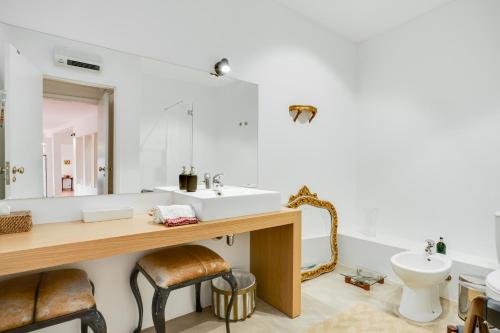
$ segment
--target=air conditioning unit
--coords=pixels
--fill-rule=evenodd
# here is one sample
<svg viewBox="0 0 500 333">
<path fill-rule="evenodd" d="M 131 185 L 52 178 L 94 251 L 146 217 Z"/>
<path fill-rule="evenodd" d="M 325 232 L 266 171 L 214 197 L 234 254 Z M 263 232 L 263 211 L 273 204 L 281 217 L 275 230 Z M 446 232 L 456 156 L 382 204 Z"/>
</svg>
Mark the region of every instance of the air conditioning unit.
<svg viewBox="0 0 500 333">
<path fill-rule="evenodd" d="M 67 48 L 61 47 L 54 47 L 54 60 L 57 65 L 73 68 L 77 69 L 75 68 L 86 70 L 93 72 L 100 72 L 102 67 L 102 60 L 101 56 L 80 51 L 76 50 L 72 50 Z"/>
</svg>

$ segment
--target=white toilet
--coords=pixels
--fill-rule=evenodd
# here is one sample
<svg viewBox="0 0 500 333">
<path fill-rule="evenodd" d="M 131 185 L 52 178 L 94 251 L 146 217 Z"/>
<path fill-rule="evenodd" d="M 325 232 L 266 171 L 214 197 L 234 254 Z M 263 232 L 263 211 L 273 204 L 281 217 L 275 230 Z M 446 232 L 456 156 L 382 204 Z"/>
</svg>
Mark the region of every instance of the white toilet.
<svg viewBox="0 0 500 333">
<path fill-rule="evenodd" d="M 500 301 L 500 269 L 492 272 L 486 277 L 486 288 L 487 286 L 486 292 L 487 296 L 495 300 Z M 500 212 L 495 213 L 495 230 L 497 257 L 497 259 L 500 263 Z"/>
<path fill-rule="evenodd" d="M 403 292 L 400 304 L 399 311 L 401 315 L 411 320 L 421 322 L 428 322 L 434 320 L 442 313 L 442 309 L 439 296 L 439 284 L 444 281 L 449 275 L 452 265 L 452 261 L 447 255 L 437 254 L 428 255 L 423 250 L 420 252 L 407 251 L 396 254 L 391 259 L 391 263 L 394 271 L 404 284 Z"/>
</svg>

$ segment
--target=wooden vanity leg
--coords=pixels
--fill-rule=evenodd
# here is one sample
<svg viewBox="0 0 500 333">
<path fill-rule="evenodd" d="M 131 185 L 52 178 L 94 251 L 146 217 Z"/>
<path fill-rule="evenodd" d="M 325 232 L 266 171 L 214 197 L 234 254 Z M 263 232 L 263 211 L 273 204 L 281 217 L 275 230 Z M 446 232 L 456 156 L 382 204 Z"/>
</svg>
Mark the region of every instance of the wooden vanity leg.
<svg viewBox="0 0 500 333">
<path fill-rule="evenodd" d="M 301 273 L 300 269 L 301 257 L 301 215 L 298 213 L 291 224 L 251 232 L 250 239 L 250 270 L 256 276 L 257 284 L 257 296 L 293 319 L 301 314 Z"/>
</svg>

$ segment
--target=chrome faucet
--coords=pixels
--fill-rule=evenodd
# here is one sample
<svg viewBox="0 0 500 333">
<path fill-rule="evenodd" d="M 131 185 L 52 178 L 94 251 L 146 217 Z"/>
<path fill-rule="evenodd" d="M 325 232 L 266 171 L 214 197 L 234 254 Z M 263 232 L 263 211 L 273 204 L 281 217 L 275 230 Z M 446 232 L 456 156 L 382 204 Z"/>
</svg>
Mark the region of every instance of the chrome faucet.
<svg viewBox="0 0 500 333">
<path fill-rule="evenodd" d="M 206 173 L 204 174 L 204 178 L 205 188 L 207 189 L 211 189 L 212 187 L 212 183 L 210 173 Z"/>
<path fill-rule="evenodd" d="M 432 255 L 432 249 L 435 245 L 435 241 L 430 239 L 427 239 L 426 241 L 427 245 L 425 249 L 425 251 L 428 256 Z"/>
<path fill-rule="evenodd" d="M 222 191 L 223 183 L 222 178 L 223 174 L 221 173 L 220 173 L 213 176 L 212 181 L 214 191 L 219 195 L 222 195 Z"/>
</svg>

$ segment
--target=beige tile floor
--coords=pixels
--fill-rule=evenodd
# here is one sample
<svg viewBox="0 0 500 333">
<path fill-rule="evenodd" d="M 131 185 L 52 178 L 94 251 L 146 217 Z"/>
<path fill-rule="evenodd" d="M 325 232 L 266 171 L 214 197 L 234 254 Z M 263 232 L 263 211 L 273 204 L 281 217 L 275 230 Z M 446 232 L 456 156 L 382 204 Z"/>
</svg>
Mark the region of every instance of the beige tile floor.
<svg viewBox="0 0 500 333">
<path fill-rule="evenodd" d="M 302 284 L 302 315 L 294 319 L 289 318 L 262 301 L 257 301 L 257 310 L 251 318 L 243 322 L 231 323 L 231 332 L 235 333 L 242 332 L 285 332 L 289 333 L 302 332 L 312 326 L 348 309 L 357 303 L 363 302 L 397 317 L 397 308 L 401 292 L 401 286 L 388 282 L 383 285 L 374 285 L 371 291 L 365 291 L 360 288 L 346 284 L 340 274 L 346 268 L 338 267 L 335 271 Z M 166 322 L 167 332 L 212 333 L 225 332 L 224 322 L 213 317 L 210 308 L 206 308 L 202 313 L 192 313 Z M 444 333 L 448 323 L 462 323 L 457 314 L 457 303 L 442 300 L 443 313 L 436 321 L 422 325 L 434 332 Z M 150 328 L 143 331 L 145 333 L 154 333 L 154 329 Z"/>
</svg>

